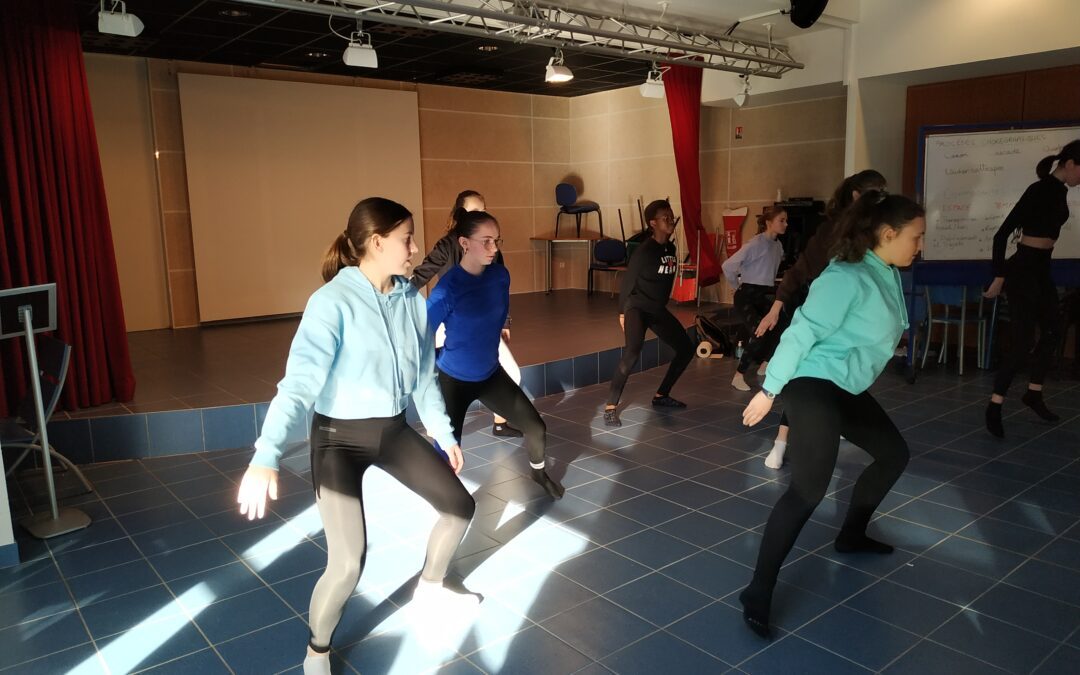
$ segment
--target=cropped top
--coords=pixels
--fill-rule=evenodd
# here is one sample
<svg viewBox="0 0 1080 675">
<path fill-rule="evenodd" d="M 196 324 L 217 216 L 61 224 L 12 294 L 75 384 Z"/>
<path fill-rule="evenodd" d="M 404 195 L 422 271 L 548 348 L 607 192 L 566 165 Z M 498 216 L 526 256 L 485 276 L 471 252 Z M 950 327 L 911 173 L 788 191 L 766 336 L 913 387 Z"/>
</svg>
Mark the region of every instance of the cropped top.
<svg viewBox="0 0 1080 675">
<path fill-rule="evenodd" d="M 1052 176 L 1047 176 L 1030 185 L 1026 190 L 1010 212 L 995 235 L 993 241 L 993 273 L 995 277 L 1005 276 L 1005 253 L 1010 236 L 1019 229 L 1023 235 L 1035 237 L 1044 237 L 1056 240 L 1059 236 L 1061 228 L 1070 216 L 1067 201 L 1067 187 L 1064 182 Z"/>
</svg>

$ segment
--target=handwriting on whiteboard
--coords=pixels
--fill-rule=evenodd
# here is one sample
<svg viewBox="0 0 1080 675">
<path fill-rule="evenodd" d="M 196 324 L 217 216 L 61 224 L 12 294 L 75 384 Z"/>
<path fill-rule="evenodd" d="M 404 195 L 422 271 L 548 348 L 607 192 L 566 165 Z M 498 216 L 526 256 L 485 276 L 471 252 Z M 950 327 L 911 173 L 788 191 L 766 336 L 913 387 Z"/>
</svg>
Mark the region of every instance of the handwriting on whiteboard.
<svg viewBox="0 0 1080 675">
<path fill-rule="evenodd" d="M 991 258 L 993 237 L 1028 185 L 1036 180 L 1034 167 L 1042 157 L 1058 152 L 1063 144 L 1080 136 L 1080 127 L 1023 131 L 998 131 L 926 136 L 924 150 L 923 200 L 927 210 L 927 231 L 924 255 L 927 260 L 986 259 Z M 1055 251 L 1055 257 L 1080 257 L 1080 190 L 1069 190 L 1071 217 L 1063 229 Z"/>
</svg>

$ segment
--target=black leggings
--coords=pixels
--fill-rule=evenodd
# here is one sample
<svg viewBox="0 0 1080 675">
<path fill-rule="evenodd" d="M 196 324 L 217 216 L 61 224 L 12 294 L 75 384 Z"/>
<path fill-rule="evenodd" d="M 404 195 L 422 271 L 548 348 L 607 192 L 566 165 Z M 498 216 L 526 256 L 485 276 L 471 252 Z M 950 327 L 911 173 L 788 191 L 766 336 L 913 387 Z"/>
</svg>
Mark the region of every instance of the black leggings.
<svg viewBox="0 0 1080 675">
<path fill-rule="evenodd" d="M 465 416 L 470 405 L 478 400 L 497 415 L 504 418 L 512 425 L 522 431 L 530 461 L 534 465 L 544 464 L 546 455 L 546 425 L 526 394 L 500 366 L 488 379 L 478 382 L 469 382 L 456 379 L 440 370 L 437 376 L 455 436 L 460 443 Z"/>
<path fill-rule="evenodd" d="M 742 284 L 734 293 L 734 307 L 742 317 L 747 327 L 748 340 L 737 368 L 738 373 L 746 374 L 755 363 L 761 363 L 770 359 L 778 345 L 782 332 L 787 327 L 786 314 L 782 312 L 781 323 L 760 337 L 755 337 L 754 333 L 761 320 L 770 310 L 775 300 L 775 291 L 773 287 L 749 284 Z"/>
<path fill-rule="evenodd" d="M 608 401 L 608 405 L 617 405 L 629 376 L 640 355 L 644 342 L 647 329 L 651 329 L 658 338 L 674 350 L 675 354 L 670 363 L 666 374 L 657 391 L 660 395 L 668 395 L 675 383 L 694 357 L 694 346 L 682 325 L 666 308 L 656 312 L 648 312 L 635 308 L 629 308 L 624 313 L 624 331 L 626 343 L 621 360 L 612 377 Z"/>
<path fill-rule="evenodd" d="M 854 536 L 863 535 L 874 512 L 906 467 L 909 457 L 908 447 L 895 425 L 868 391 L 855 396 L 827 380 L 803 377 L 792 380 L 783 390 L 786 411 L 791 421 L 792 441 L 787 455 L 791 463 L 791 484 L 774 506 L 766 526 L 751 587 L 757 593 L 771 596 L 780 568 L 804 525 L 825 495 L 836 463 L 841 435 L 870 454 L 874 461 L 866 468 L 856 482 L 840 534 Z"/>
<path fill-rule="evenodd" d="M 314 588 L 309 609 L 310 643 L 317 651 L 326 651 L 346 603 L 358 584 L 366 555 L 366 528 L 362 496 L 363 475 L 370 466 L 378 466 L 429 503 L 440 514 L 429 538 L 422 578 L 432 582 L 442 582 L 450 561 L 462 539 L 475 510 L 474 500 L 446 462 L 437 455 L 431 445 L 406 423 L 404 412 L 394 417 L 350 420 L 334 419 L 315 413 L 311 433 L 312 480 L 327 542 L 327 567 Z"/>
<path fill-rule="evenodd" d="M 1060 338 L 1061 322 L 1057 291 L 1051 273 L 1051 251 L 1019 245 L 1015 254 L 1009 259 L 1005 279 L 1005 291 L 1008 302 L 1012 342 L 995 377 L 993 392 L 1004 397 L 1014 377 L 1031 356 L 1030 379 L 1031 384 L 1041 385 L 1053 361 L 1054 353 Z M 1036 327 L 1039 332 L 1039 340 L 1035 343 Z"/>
</svg>

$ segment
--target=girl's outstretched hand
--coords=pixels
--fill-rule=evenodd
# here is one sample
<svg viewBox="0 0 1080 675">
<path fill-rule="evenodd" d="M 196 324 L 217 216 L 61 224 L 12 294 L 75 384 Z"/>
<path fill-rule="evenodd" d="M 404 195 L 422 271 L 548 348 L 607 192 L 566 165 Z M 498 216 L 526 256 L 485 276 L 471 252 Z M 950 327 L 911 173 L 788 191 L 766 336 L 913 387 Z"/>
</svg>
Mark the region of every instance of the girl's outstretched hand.
<svg viewBox="0 0 1080 675">
<path fill-rule="evenodd" d="M 774 401 L 762 392 L 758 392 L 746 407 L 743 412 L 743 423 L 747 426 L 754 426 L 764 418 L 770 411 Z"/>
</svg>

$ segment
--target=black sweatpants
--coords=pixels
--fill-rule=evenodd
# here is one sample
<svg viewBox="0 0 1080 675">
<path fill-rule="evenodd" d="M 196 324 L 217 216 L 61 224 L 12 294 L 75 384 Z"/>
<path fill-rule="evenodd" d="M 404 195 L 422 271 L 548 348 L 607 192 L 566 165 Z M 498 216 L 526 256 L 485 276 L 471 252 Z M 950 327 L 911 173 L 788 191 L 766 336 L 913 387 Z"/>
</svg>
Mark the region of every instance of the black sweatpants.
<svg viewBox="0 0 1080 675">
<path fill-rule="evenodd" d="M 866 468 L 856 482 L 841 534 L 862 535 L 874 512 L 905 469 L 909 458 L 908 447 L 895 425 L 869 392 L 854 395 L 825 379 L 803 377 L 791 380 L 783 390 L 786 411 L 791 423 L 791 441 L 787 455 L 791 465 L 791 484 L 774 507 L 766 526 L 751 587 L 756 593 L 771 594 L 781 567 L 806 522 L 825 495 L 835 467 L 841 435 L 870 454 L 874 461 Z"/>
<path fill-rule="evenodd" d="M 1005 396 L 1017 372 L 1030 360 L 1030 383 L 1039 385 L 1043 383 L 1047 372 L 1052 365 L 1055 351 L 1060 340 L 1061 322 L 1057 291 L 1051 272 L 1051 251 L 1019 245 L 1016 252 L 1008 261 L 1004 288 L 1009 307 L 1012 344 L 1004 357 L 995 379 L 993 393 Z M 1037 328 L 1039 333 L 1038 343 L 1034 343 Z"/>
<path fill-rule="evenodd" d="M 455 436 L 460 443 L 465 416 L 470 405 L 478 400 L 497 415 L 505 418 L 509 424 L 522 431 L 530 462 L 535 465 L 545 462 L 546 452 L 546 425 L 525 392 L 500 366 L 488 379 L 478 382 L 471 382 L 459 380 L 441 371 L 437 376 Z"/>
<path fill-rule="evenodd" d="M 760 321 L 770 310 L 776 298 L 774 287 L 750 284 L 742 284 L 736 291 L 733 298 L 735 309 L 742 316 L 747 328 L 748 342 L 744 347 L 743 354 L 737 367 L 738 372 L 744 374 L 749 371 L 754 364 L 767 361 L 771 358 L 788 323 L 786 312 L 782 312 L 778 325 L 760 337 L 753 335 Z"/>
<path fill-rule="evenodd" d="M 655 312 L 649 312 L 635 308 L 629 308 L 624 313 L 624 331 L 626 343 L 622 358 L 613 375 L 611 382 L 608 404 L 617 405 L 630 374 L 641 353 L 647 329 L 651 329 L 658 338 L 674 350 L 675 354 L 670 363 L 666 374 L 657 391 L 660 395 L 668 395 L 674 385 L 694 357 L 694 346 L 680 322 L 666 308 Z"/>
</svg>

